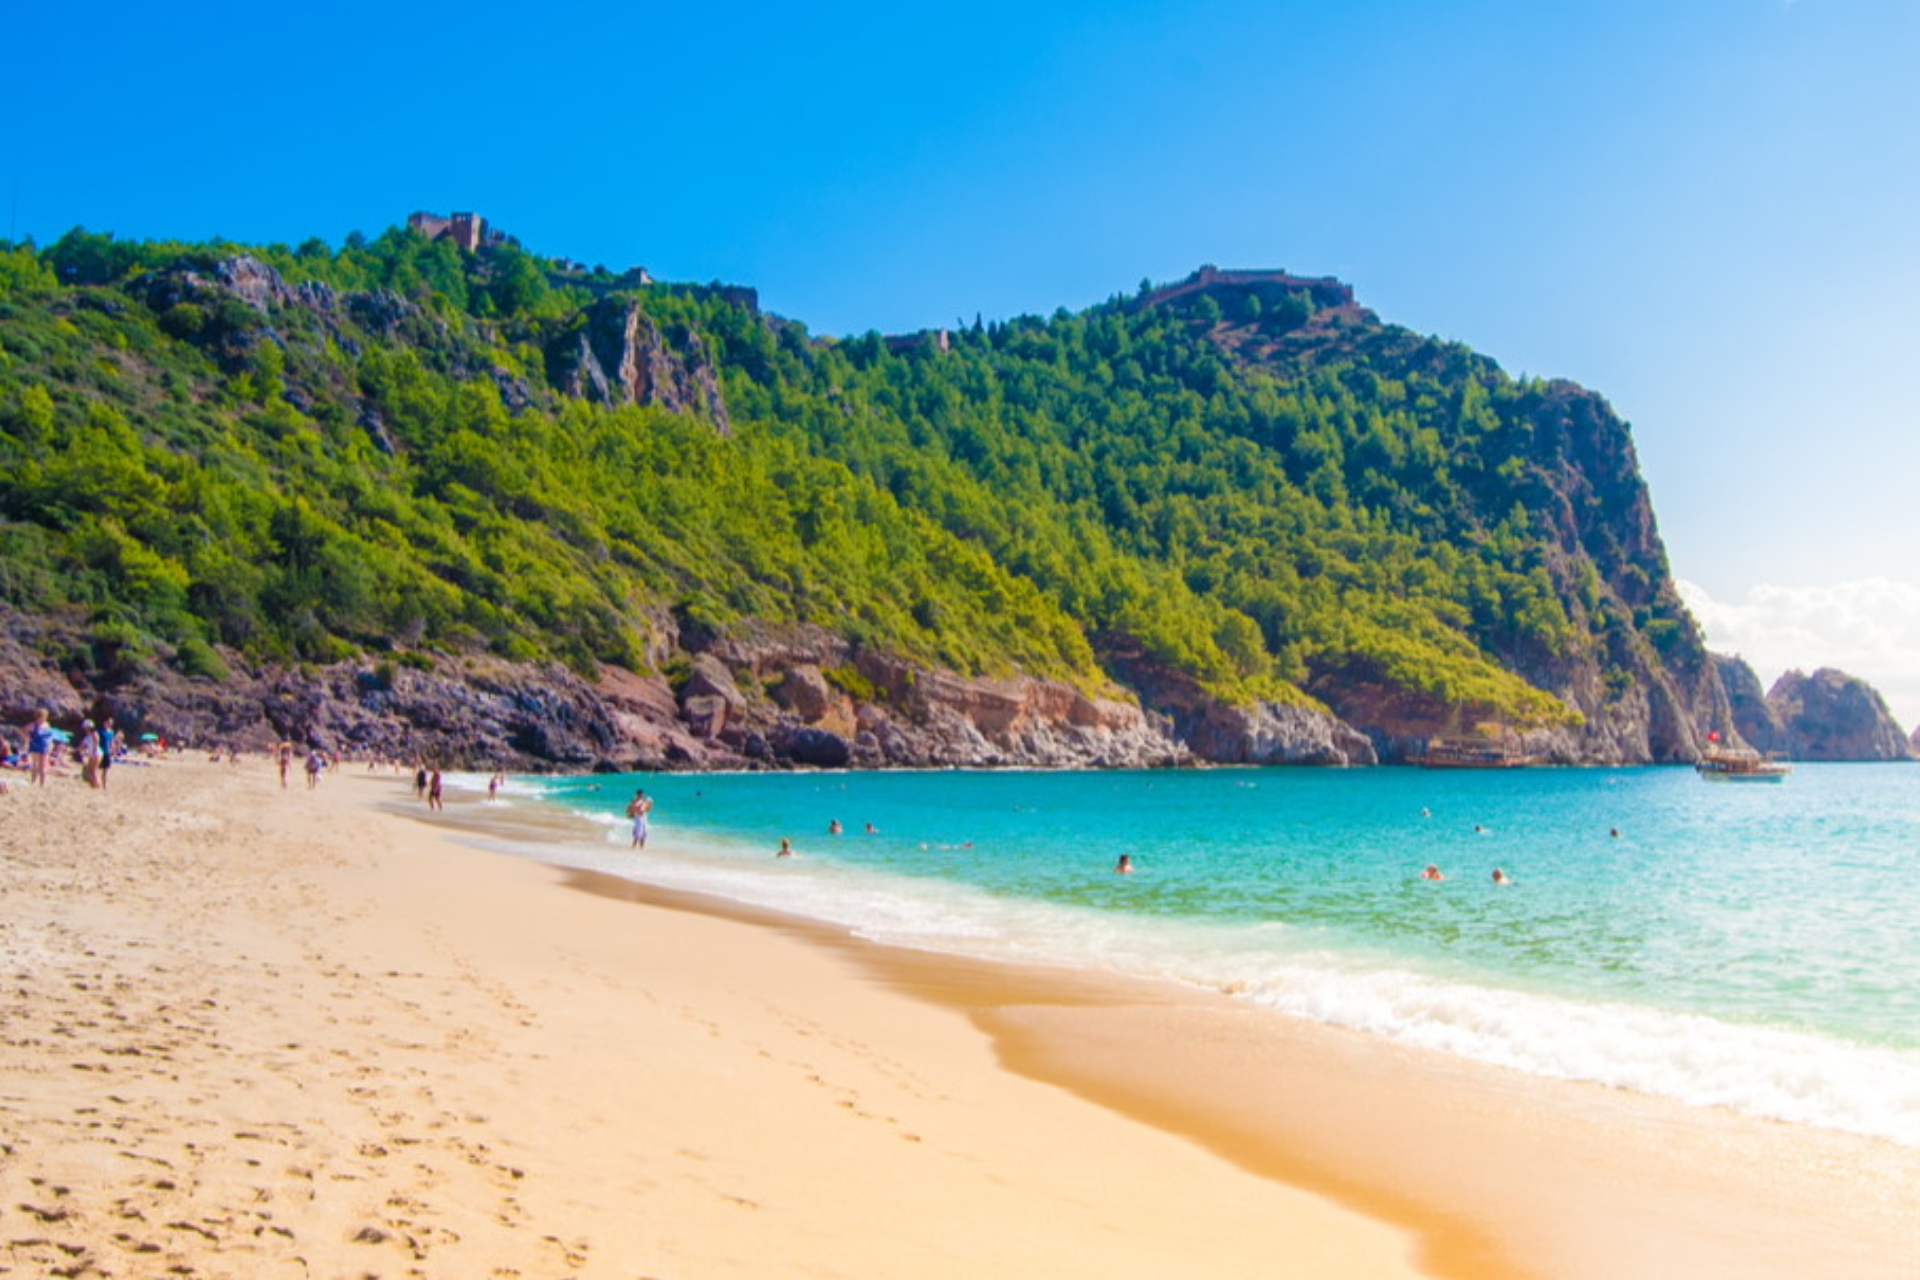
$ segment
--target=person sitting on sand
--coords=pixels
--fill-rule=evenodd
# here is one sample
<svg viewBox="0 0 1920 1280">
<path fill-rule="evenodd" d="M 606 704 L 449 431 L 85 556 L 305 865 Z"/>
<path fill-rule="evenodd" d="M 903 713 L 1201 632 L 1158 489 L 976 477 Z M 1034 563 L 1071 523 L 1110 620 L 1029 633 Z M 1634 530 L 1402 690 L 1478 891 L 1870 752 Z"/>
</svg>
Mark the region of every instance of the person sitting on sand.
<svg viewBox="0 0 1920 1280">
<path fill-rule="evenodd" d="M 782 837 L 776 854 L 776 858 L 788 858 L 798 856 L 791 846 L 790 838 Z"/>
<path fill-rule="evenodd" d="M 1125 875 L 1132 874 L 1134 870 L 1130 854 L 1122 853 L 1119 857 L 1114 869 L 1115 874 Z"/>
<path fill-rule="evenodd" d="M 1496 867 L 1492 873 L 1492 881 L 1495 885 L 1506 886 L 1511 886 L 1515 882 L 1500 868 Z"/>
<path fill-rule="evenodd" d="M 1425 881 L 1441 881 L 1445 879 L 1436 864 L 1428 864 L 1420 874 L 1420 878 Z"/>
</svg>

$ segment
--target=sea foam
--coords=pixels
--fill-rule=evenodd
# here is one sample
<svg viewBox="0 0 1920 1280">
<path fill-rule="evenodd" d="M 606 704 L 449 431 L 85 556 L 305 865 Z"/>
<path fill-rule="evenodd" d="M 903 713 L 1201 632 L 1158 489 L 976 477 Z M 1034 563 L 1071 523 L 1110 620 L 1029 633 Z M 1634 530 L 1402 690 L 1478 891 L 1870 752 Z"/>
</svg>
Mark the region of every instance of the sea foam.
<svg viewBox="0 0 1920 1280">
<path fill-rule="evenodd" d="M 602 812 L 582 814 L 609 830 L 605 846 L 547 847 L 542 857 L 664 887 L 702 893 L 837 924 L 859 937 L 890 945 L 1003 961 L 1093 969 L 1217 991 L 1280 1014 L 1374 1034 L 1399 1043 L 1544 1076 L 1617 1087 L 1754 1116 L 1854 1132 L 1920 1148 L 1920 1053 L 1618 1001 L 1585 1000 L 1409 969 L 1401 956 L 1324 947 L 1316 931 L 1277 922 L 1232 925 L 1142 917 L 1002 895 L 939 879 L 908 876 L 806 857 L 783 859 L 728 839 L 676 833 L 672 850 L 641 854 L 624 848 L 624 822 Z"/>
</svg>

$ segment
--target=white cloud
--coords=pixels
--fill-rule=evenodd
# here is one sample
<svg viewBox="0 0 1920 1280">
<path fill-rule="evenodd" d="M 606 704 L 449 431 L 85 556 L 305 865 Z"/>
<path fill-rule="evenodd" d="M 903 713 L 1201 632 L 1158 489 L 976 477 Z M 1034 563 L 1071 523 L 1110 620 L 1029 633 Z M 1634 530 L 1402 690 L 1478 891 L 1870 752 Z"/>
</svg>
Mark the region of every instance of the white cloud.
<svg viewBox="0 0 1920 1280">
<path fill-rule="evenodd" d="M 1920 585 L 1876 577 L 1828 586 L 1796 587 L 1765 584 L 1750 588 L 1744 601 L 1718 601 L 1699 585 L 1682 580 L 1676 583 L 1683 599 L 1701 625 L 1711 651 L 1738 654 L 1753 668 L 1765 689 L 1788 668 L 1810 672 L 1820 667 L 1833 667 L 1868 681 L 1881 693 L 1902 729 L 1911 731 L 1920 720 Z"/>
</svg>

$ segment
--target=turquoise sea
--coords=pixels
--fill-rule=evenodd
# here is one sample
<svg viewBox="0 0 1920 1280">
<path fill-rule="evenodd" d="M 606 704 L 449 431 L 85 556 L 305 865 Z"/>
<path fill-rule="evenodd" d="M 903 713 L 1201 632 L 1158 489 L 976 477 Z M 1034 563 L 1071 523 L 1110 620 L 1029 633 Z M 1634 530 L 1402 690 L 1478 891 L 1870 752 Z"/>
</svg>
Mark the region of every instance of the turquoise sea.
<svg viewBox="0 0 1920 1280">
<path fill-rule="evenodd" d="M 1587 1080 L 1920 1145 L 1920 766 L 1803 764 L 1782 785 L 1708 784 L 1683 768 L 1506 771 L 1243 769 L 1102 773 L 974 772 L 638 775 L 516 780 L 509 797 L 561 806 L 606 824 L 605 845 L 542 851 L 550 859 L 828 920 L 889 944 L 1162 978 L 1222 991 L 1276 1010 L 1541 1074 Z M 657 798 L 650 849 L 632 852 L 621 811 L 638 786 Z M 1130 854 L 1136 873 L 1114 874 L 1118 854 Z M 1437 884 L 1418 877 L 1430 862 L 1447 877 Z M 801 857 L 772 856 L 784 835 Z M 1492 884 L 1498 866 L 1516 883 Z"/>
</svg>

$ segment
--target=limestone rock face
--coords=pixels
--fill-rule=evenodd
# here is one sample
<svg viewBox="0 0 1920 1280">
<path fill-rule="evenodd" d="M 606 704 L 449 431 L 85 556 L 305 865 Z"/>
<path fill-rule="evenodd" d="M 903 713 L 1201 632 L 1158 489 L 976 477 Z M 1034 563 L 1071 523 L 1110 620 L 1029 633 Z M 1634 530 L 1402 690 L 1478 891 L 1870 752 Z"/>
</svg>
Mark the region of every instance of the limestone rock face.
<svg viewBox="0 0 1920 1280">
<path fill-rule="evenodd" d="M 606 404 L 656 406 L 675 412 L 697 414 L 712 423 L 721 436 L 730 434 L 730 423 L 714 369 L 699 338 L 688 330 L 664 334 L 632 299 L 602 298 L 587 308 L 577 325 L 557 338 L 548 348 L 549 374 L 554 386 L 567 394 Z"/>
<path fill-rule="evenodd" d="M 1732 727 L 1746 744 L 1763 753 L 1793 754 L 1787 730 L 1764 692 L 1757 676 L 1746 662 L 1738 657 L 1714 655 L 1715 666 L 1727 694 L 1732 715 Z"/>
<path fill-rule="evenodd" d="M 1274 703 L 1259 703 L 1249 707 L 1209 706 L 1183 726 L 1183 738 L 1196 756 L 1212 762 L 1252 764 L 1370 765 L 1379 762 L 1372 742 L 1353 727 L 1323 711 L 1302 706 Z"/>
<path fill-rule="evenodd" d="M 1895 724 L 1881 695 L 1866 682 L 1831 668 L 1820 668 L 1810 676 L 1794 670 L 1783 674 L 1768 693 L 1767 702 L 1784 729 L 1784 752 L 1793 759 L 1816 761 L 1874 761 L 1914 759 L 1913 743 Z"/>
<path fill-rule="evenodd" d="M 1114 651 L 1107 655 L 1108 660 L 1141 695 L 1143 702 L 1165 717 L 1171 736 L 1198 761 L 1237 764 L 1371 765 L 1381 759 L 1373 741 L 1349 723 L 1320 708 L 1274 703 L 1259 703 L 1242 707 L 1230 706 L 1207 694 L 1190 678 L 1136 652 Z"/>
</svg>

